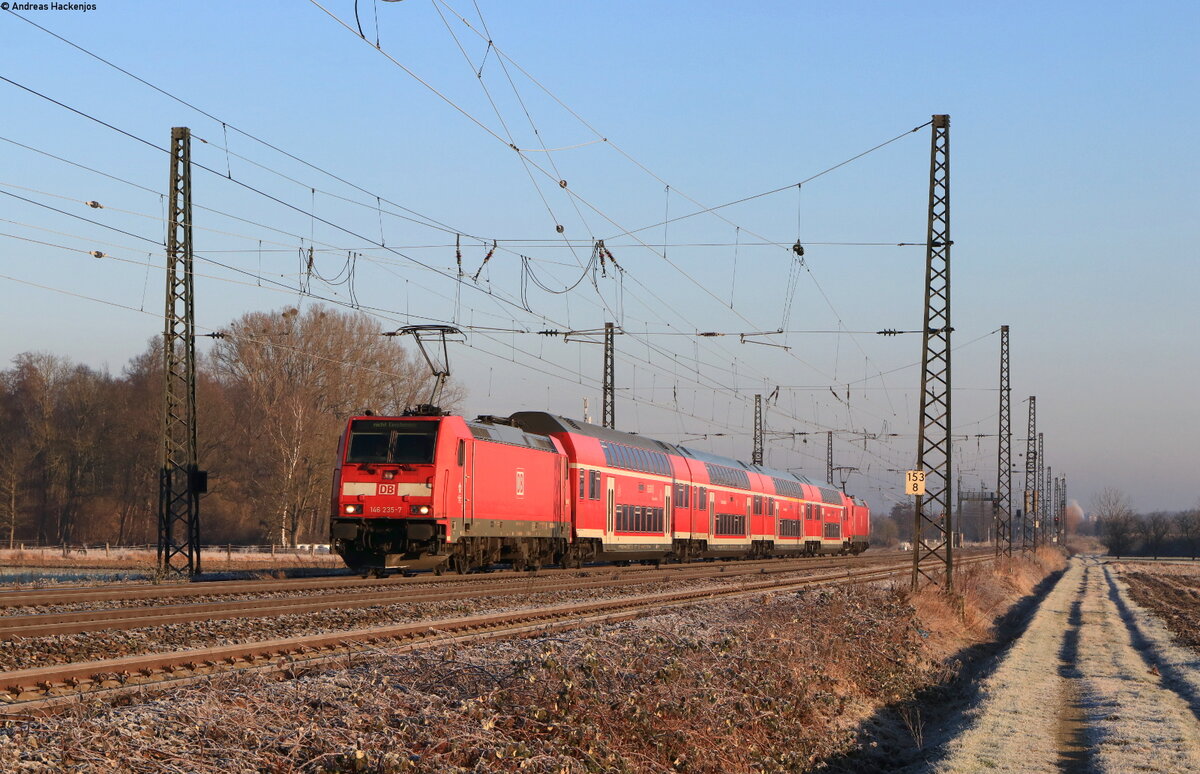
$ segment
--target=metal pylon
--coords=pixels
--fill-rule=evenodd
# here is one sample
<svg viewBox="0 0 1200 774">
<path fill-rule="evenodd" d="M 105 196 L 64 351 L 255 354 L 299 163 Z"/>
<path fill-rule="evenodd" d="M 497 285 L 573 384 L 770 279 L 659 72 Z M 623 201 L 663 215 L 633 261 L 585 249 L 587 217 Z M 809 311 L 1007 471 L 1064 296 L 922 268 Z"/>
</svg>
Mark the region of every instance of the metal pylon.
<svg viewBox="0 0 1200 774">
<path fill-rule="evenodd" d="M 1036 396 L 1030 396 L 1028 409 L 1027 446 L 1025 459 L 1024 504 L 1021 550 L 1026 551 L 1036 549 L 1036 499 L 1037 453 L 1036 408 Z"/>
<path fill-rule="evenodd" d="M 163 574 L 192 576 L 201 572 L 199 526 L 200 494 L 205 488 L 204 475 L 198 470 L 195 391 L 196 387 L 194 321 L 192 216 L 190 160 L 190 130 L 185 127 L 172 128 L 170 183 L 167 235 L 166 291 L 163 340 L 164 376 L 162 439 L 158 516 L 159 526 L 157 557 L 159 571 Z"/>
<path fill-rule="evenodd" d="M 920 563 L 929 558 L 940 559 L 944 565 L 943 587 L 948 591 L 953 587 L 953 566 L 951 487 L 951 356 L 950 213 L 950 172 L 949 115 L 933 115 L 932 121 L 922 364 L 922 374 L 917 469 L 925 471 L 925 494 L 915 498 L 912 588 L 918 588 L 921 578 L 937 583 L 939 578 Z"/>
<path fill-rule="evenodd" d="M 1011 472 L 1012 466 L 1011 449 L 1011 395 L 1009 365 L 1009 325 L 1001 325 L 998 450 L 997 493 L 995 504 L 996 540 L 996 555 L 1012 556 Z"/>
<path fill-rule="evenodd" d="M 1058 523 L 1059 545 L 1065 545 L 1066 529 L 1066 516 L 1067 478 L 1065 475 L 1059 478 L 1060 484 L 1058 491 L 1058 510 L 1059 518 Z"/>
<path fill-rule="evenodd" d="M 1045 487 L 1041 498 L 1043 502 L 1042 509 L 1043 513 L 1042 522 L 1043 526 L 1042 545 L 1051 545 L 1051 536 L 1056 536 L 1057 528 L 1055 517 L 1055 510 L 1057 506 L 1057 498 L 1054 492 L 1054 486 L 1052 466 L 1045 466 L 1042 482 Z M 1044 460 L 1044 449 L 1042 449 L 1042 459 Z"/>
<path fill-rule="evenodd" d="M 615 351 L 614 341 L 615 335 L 615 327 L 613 322 L 606 322 L 604 329 L 604 358 L 602 424 L 603 427 L 615 429 L 615 375 L 614 371 Z"/>
<path fill-rule="evenodd" d="M 1046 504 L 1045 489 L 1046 472 L 1044 450 L 1044 434 L 1039 432 L 1037 437 L 1038 443 L 1037 457 L 1038 467 L 1034 506 L 1037 519 L 1035 526 L 1038 546 L 1044 546 L 1047 542 Z"/>
<path fill-rule="evenodd" d="M 754 432 L 752 456 L 752 463 L 756 465 L 763 465 L 763 427 L 762 404 L 762 398 L 761 394 L 756 394 L 754 408 Z"/>
<path fill-rule="evenodd" d="M 827 468 L 826 481 L 832 483 L 834 475 L 833 435 L 833 431 L 828 431 L 827 436 L 827 451 L 826 458 Z"/>
</svg>

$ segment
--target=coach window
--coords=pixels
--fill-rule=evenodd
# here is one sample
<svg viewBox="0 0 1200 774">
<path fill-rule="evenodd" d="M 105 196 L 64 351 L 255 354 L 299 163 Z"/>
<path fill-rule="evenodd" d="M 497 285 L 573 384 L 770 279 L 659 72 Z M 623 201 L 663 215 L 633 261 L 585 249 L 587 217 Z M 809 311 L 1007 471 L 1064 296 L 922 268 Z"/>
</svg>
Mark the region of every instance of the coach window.
<svg viewBox="0 0 1200 774">
<path fill-rule="evenodd" d="M 599 499 L 600 479 L 600 475 L 599 471 L 589 471 L 588 494 L 589 499 Z"/>
<path fill-rule="evenodd" d="M 585 487 L 586 471 L 580 467 L 577 471 L 578 472 L 579 488 L 578 496 L 581 501 L 585 498 Z"/>
</svg>

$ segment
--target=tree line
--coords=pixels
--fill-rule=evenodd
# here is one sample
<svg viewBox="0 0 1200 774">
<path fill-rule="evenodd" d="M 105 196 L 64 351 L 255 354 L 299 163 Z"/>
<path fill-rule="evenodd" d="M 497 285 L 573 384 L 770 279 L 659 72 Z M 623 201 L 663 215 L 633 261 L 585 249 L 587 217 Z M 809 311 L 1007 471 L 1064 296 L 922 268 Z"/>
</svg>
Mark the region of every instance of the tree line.
<svg viewBox="0 0 1200 774">
<path fill-rule="evenodd" d="M 197 358 L 198 465 L 209 472 L 209 489 L 201 504 L 201 540 L 205 543 L 270 543 L 284 545 L 326 541 L 331 475 L 337 440 L 347 417 L 369 408 L 379 414 L 395 414 L 423 399 L 430 383 L 426 366 L 407 353 L 398 339 L 382 336 L 378 322 L 358 313 L 311 306 L 245 314 L 218 333 L 211 351 Z M 116 375 L 50 353 L 29 352 L 18 355 L 0 379 L 0 543 L 152 543 L 156 542 L 163 389 L 163 349 L 157 338 Z M 461 399 L 461 389 L 451 384 L 442 395 L 447 409 Z"/>
<path fill-rule="evenodd" d="M 1185 556 L 1195 559 L 1200 552 L 1200 508 L 1175 512 L 1159 511 L 1139 514 L 1135 512 L 1125 494 L 1112 488 L 1101 491 L 1094 504 L 1094 533 L 1112 556 Z"/>
<path fill-rule="evenodd" d="M 1081 512 L 1070 508 L 1065 515 L 1067 535 L 1095 536 L 1113 556 L 1186 556 L 1194 559 L 1200 556 L 1200 507 L 1176 512 L 1162 511 L 1136 513 L 1124 492 L 1106 487 L 1091 501 L 1091 520 L 1080 520 Z M 913 540 L 913 506 L 911 502 L 896 503 L 888 513 L 872 514 L 871 544 L 890 548 Z"/>
</svg>

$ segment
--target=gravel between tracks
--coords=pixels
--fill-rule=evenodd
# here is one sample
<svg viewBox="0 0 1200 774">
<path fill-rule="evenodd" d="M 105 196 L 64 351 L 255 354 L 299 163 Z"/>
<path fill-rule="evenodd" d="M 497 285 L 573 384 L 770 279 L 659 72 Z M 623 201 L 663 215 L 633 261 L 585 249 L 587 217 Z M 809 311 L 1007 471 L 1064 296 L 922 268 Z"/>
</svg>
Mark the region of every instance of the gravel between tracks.
<svg viewBox="0 0 1200 774">
<path fill-rule="evenodd" d="M 1076 559 L 1036 612 L 1028 627 L 984 685 L 969 727 L 933 756 L 940 759 L 933 769 L 939 772 L 973 772 L 988 769 L 1031 772 L 1080 771 L 1117 772 L 1142 771 L 1200 771 L 1200 725 L 1197 721 L 1197 655 L 1174 644 L 1164 626 L 1136 605 L 1111 570 L 1093 562 Z"/>
<path fill-rule="evenodd" d="M 529 593 L 494 598 L 468 599 L 428 602 L 410 602 L 258 618 L 231 619 L 171 624 L 146 628 L 15 639 L 5 642 L 0 652 L 0 670 L 10 671 L 80 661 L 113 658 L 148 653 L 209 647 L 255 641 L 334 632 L 366 627 L 507 611 L 545 605 L 592 601 L 673 590 L 725 587 L 739 578 L 655 582 L 617 587 L 610 590 L 596 588 L 573 591 L 537 592 L 532 585 Z"/>
<path fill-rule="evenodd" d="M 863 588 L 812 591 L 685 607 L 652 618 L 552 635 L 396 656 L 385 648 L 357 655 L 350 667 L 280 682 L 256 675 L 227 675 L 132 707 L 82 707 L 77 714 L 10 724 L 0 730 L 0 771 L 156 772 L 160 771 L 383 772 L 742 772 L 799 770 L 853 741 L 855 724 L 876 705 L 908 694 L 928 665 L 920 654 L 922 639 L 903 593 Z"/>
</svg>

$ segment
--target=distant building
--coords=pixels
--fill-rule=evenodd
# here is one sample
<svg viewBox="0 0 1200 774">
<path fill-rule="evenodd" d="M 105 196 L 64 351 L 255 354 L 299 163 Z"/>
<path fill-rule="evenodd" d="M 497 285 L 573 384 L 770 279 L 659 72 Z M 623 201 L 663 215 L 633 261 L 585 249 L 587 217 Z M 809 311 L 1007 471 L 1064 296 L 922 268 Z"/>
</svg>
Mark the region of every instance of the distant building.
<svg viewBox="0 0 1200 774">
<path fill-rule="evenodd" d="M 994 504 L 996 500 L 996 492 L 986 490 L 968 491 L 960 488 L 957 497 L 957 523 L 954 529 L 961 534 L 962 541 L 968 543 L 980 543 L 989 542 L 993 539 L 994 521 Z"/>
</svg>

